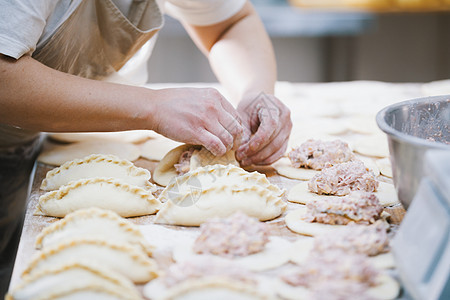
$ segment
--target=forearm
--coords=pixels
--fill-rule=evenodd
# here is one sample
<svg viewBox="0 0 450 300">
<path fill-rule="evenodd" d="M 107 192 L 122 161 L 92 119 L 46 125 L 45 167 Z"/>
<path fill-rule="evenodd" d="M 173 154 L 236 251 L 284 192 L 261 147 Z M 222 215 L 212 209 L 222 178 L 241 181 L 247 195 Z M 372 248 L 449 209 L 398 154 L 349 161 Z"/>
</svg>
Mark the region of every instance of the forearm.
<svg viewBox="0 0 450 300">
<path fill-rule="evenodd" d="M 243 17 L 229 28 L 211 48 L 208 56 L 211 65 L 216 75 L 220 81 L 232 94 L 233 100 L 240 100 L 246 97 L 255 96 L 261 92 L 273 94 L 276 77 L 276 64 L 273 50 L 271 42 L 265 30 L 261 21 L 251 5 L 247 4 L 244 8 L 245 13 Z"/>
<path fill-rule="evenodd" d="M 155 92 L 147 89 L 103 82 L 81 78 L 60 72 L 49 68 L 29 57 L 23 57 L 16 61 L 0 55 L 0 122 L 38 131 L 111 131 L 137 129 L 152 129 L 151 112 L 153 108 L 152 98 L 156 98 Z"/>
</svg>

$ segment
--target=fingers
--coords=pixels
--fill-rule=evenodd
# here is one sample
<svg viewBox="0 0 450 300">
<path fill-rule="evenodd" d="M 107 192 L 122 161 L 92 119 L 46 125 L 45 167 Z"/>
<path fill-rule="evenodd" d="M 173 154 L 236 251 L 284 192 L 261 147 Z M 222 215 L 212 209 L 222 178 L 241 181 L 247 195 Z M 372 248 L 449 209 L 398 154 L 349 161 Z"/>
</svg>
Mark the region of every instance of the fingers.
<svg viewBox="0 0 450 300">
<path fill-rule="evenodd" d="M 232 118 L 236 120 L 240 120 L 240 117 L 238 113 L 231 103 L 228 101 L 219 93 L 220 97 L 220 103 L 225 111 L 226 111 L 230 114 Z"/>
<path fill-rule="evenodd" d="M 233 106 L 215 89 L 207 89 L 207 113 L 205 117 L 206 124 L 205 128 L 211 133 L 221 140 L 228 150 L 235 148 L 240 145 L 244 129 L 241 123 L 239 115 Z"/>
<path fill-rule="evenodd" d="M 240 121 L 229 114 L 225 113 L 219 116 L 219 121 L 222 128 L 223 132 L 221 132 L 219 137 L 222 139 L 221 136 L 228 136 L 226 141 L 230 143 L 229 144 L 228 150 L 235 149 L 240 146 L 243 140 L 244 134 L 244 128 Z"/>
<path fill-rule="evenodd" d="M 248 157 L 241 161 L 242 166 L 247 166 L 253 164 L 261 164 L 270 158 L 277 160 L 279 157 L 272 157 L 274 154 L 286 149 L 289 136 L 285 131 L 286 130 L 282 130 L 277 134 L 275 135 L 274 139 L 271 140 L 269 144 L 259 151 L 253 155 Z M 283 151 L 280 155 L 280 157 L 285 153 Z"/>
<path fill-rule="evenodd" d="M 205 112 L 206 114 L 202 116 L 204 123 L 204 128 L 211 134 L 220 140 L 222 145 L 226 148 L 224 152 L 222 146 L 216 149 L 213 148 L 216 153 L 212 152 L 216 155 L 221 155 L 225 154 L 225 151 L 228 151 L 240 144 L 243 133 L 243 127 L 240 121 L 238 113 L 230 103 L 215 89 L 208 89 L 207 94 Z M 205 144 L 204 146 L 208 148 Z"/>
<path fill-rule="evenodd" d="M 248 143 L 242 145 L 237 151 L 236 156 L 243 166 L 254 164 L 268 164 L 272 163 L 282 156 L 285 152 L 287 147 L 287 143 L 292 127 L 292 122 L 290 118 L 290 111 L 284 104 L 275 97 L 271 95 L 265 95 L 262 102 L 254 101 L 253 108 L 247 111 L 248 117 L 244 119 L 250 123 L 246 125 L 250 128 L 255 121 L 254 116 L 256 115 L 258 120 L 255 122 L 259 123 L 255 133 Z"/>
<path fill-rule="evenodd" d="M 259 120 L 259 126 L 256 131 L 254 135 L 250 138 L 249 142 L 241 146 L 238 150 L 238 159 L 244 160 L 248 157 L 252 156 L 268 145 L 274 139 L 281 129 L 280 125 L 280 112 L 278 108 L 274 106 L 269 108 L 265 106 L 264 107 L 260 106 L 257 113 Z"/>
<path fill-rule="evenodd" d="M 227 150 L 226 146 L 225 145 L 220 138 L 219 138 L 207 130 L 203 129 L 198 132 L 197 137 L 197 141 L 194 143 L 202 145 L 214 155 L 217 156 L 221 156 L 225 154 Z"/>
<path fill-rule="evenodd" d="M 221 114 L 219 120 L 221 124 L 233 137 L 234 144 L 233 147 L 235 149 L 241 145 L 245 139 L 245 128 L 242 124 L 242 121 L 238 113 L 234 107 L 224 97 L 220 97 L 221 101 L 220 102 L 223 108 L 227 113 Z"/>
<path fill-rule="evenodd" d="M 228 130 L 219 123 L 214 123 L 216 124 L 208 124 L 207 131 L 215 136 L 220 139 L 220 140 L 225 147 L 227 152 L 233 148 L 235 138 L 233 136 Z"/>
<path fill-rule="evenodd" d="M 280 110 L 276 107 L 261 107 L 258 111 L 258 116 L 260 124 L 257 130 L 254 135 L 250 140 L 248 144 L 251 151 L 255 152 L 263 148 L 270 142 L 272 137 L 276 131 L 280 129 L 279 126 L 280 121 L 279 118 Z"/>
<path fill-rule="evenodd" d="M 289 138 L 284 135 L 280 135 L 275 139 L 268 145 L 260 151 L 253 156 L 248 158 L 241 162 L 242 166 L 247 166 L 252 164 L 257 165 L 268 165 L 273 163 L 283 156 L 286 152 Z"/>
</svg>

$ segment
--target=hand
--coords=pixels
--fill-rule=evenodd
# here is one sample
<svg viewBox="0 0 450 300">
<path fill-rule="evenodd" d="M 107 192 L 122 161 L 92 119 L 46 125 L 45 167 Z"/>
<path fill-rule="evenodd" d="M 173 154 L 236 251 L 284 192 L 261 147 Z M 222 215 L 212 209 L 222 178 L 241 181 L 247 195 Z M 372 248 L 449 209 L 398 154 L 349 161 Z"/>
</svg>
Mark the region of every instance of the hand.
<svg viewBox="0 0 450 300">
<path fill-rule="evenodd" d="M 289 136 L 292 128 L 292 124 L 290 116 L 290 110 L 278 99 L 272 95 L 261 93 L 255 97 L 247 97 L 240 102 L 237 109 L 241 117 L 245 129 L 244 138 L 244 143 L 237 149 L 236 156 L 243 166 L 247 166 L 252 164 L 263 165 L 267 165 L 272 163 L 279 159 L 286 152 Z"/>
<path fill-rule="evenodd" d="M 240 141 L 242 137 L 243 130 L 238 113 L 234 108 L 217 90 L 210 88 L 178 88 L 176 89 L 169 89 L 159 90 L 163 100 L 156 104 L 155 114 L 153 117 L 155 125 L 153 127 L 155 131 L 169 138 L 182 142 L 198 145 L 202 145 L 216 156 L 224 155 L 229 150 L 240 145 Z"/>
</svg>

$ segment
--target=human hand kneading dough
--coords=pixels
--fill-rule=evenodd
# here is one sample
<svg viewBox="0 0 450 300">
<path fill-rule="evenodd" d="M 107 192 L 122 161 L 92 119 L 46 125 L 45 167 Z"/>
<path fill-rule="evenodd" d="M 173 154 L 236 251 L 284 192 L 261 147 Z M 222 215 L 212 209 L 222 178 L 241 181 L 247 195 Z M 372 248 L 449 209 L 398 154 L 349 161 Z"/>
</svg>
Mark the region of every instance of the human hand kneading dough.
<svg viewBox="0 0 450 300">
<path fill-rule="evenodd" d="M 239 116 L 237 112 L 229 102 L 216 90 L 212 88 L 180 88 L 174 89 L 159 90 L 166 95 L 163 96 L 165 100 L 158 103 L 154 117 L 154 130 L 169 138 L 186 143 L 200 145 L 202 145 L 215 155 L 220 156 L 225 154 L 225 152 L 240 145 L 240 141 L 244 130 L 240 122 Z"/>
<path fill-rule="evenodd" d="M 290 110 L 278 99 L 274 95 L 261 93 L 255 97 L 247 97 L 240 102 L 237 109 L 245 127 L 245 132 L 244 139 L 247 141 L 239 147 L 236 153 L 237 158 L 243 166 L 254 164 L 259 165 L 265 165 L 273 163 L 281 157 L 286 151 L 289 137 L 292 127 L 292 122 L 290 116 Z"/>
</svg>

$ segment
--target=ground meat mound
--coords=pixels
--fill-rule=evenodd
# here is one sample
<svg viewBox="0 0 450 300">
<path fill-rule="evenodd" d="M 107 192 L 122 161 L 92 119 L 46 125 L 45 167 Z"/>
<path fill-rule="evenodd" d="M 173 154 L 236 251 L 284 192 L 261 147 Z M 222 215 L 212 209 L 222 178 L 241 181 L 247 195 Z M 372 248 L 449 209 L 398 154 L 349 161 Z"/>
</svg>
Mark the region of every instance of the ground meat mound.
<svg viewBox="0 0 450 300">
<path fill-rule="evenodd" d="M 352 160 L 354 156 L 347 143 L 340 140 L 325 141 L 309 139 L 298 147 L 293 149 L 288 155 L 289 158 L 293 167 L 298 168 L 303 167 L 318 170 L 322 170 L 323 168 L 332 166 L 336 164 L 346 162 Z"/>
<path fill-rule="evenodd" d="M 226 263 L 215 260 L 205 258 L 199 259 L 194 258 L 190 261 L 171 265 L 167 271 L 162 277 L 163 282 L 167 287 L 171 287 L 188 280 L 204 278 L 218 277 L 250 284 L 257 284 L 251 273 L 233 264 Z"/>
<path fill-rule="evenodd" d="M 309 190 L 318 194 L 324 194 L 342 196 L 348 195 L 352 191 L 361 190 L 359 191 L 374 192 L 377 190 L 379 184 L 374 174 L 360 161 L 353 161 L 349 162 L 343 163 L 324 169 L 313 177 L 308 183 Z"/>
<path fill-rule="evenodd" d="M 357 253 L 372 256 L 387 252 L 389 249 L 389 240 L 387 232 L 388 225 L 382 221 L 377 221 L 372 225 L 362 225 L 350 224 L 344 228 L 334 232 L 321 235 L 317 237 L 314 242 L 314 247 L 313 251 L 318 252 L 324 252 L 336 249 L 340 249 L 349 253 Z"/>
<path fill-rule="evenodd" d="M 358 191 L 357 192 L 353 192 L 349 195 L 344 197 L 331 197 L 325 200 L 321 199 L 312 201 L 307 204 L 307 211 L 303 219 L 308 222 L 314 222 L 335 225 L 346 225 L 353 222 L 360 224 L 371 224 L 380 219 L 383 208 L 375 194 Z"/>
<path fill-rule="evenodd" d="M 215 218 L 203 223 L 200 227 L 200 235 L 196 240 L 193 247 L 194 252 L 201 254 L 207 253 L 227 257 L 245 256 L 262 251 L 269 240 L 269 233 L 265 223 L 260 222 L 255 218 L 248 217 L 246 214 L 239 212 L 227 218 L 223 219 Z"/>
<path fill-rule="evenodd" d="M 318 253 L 312 254 L 308 260 L 300 267 L 295 271 L 281 276 L 282 280 L 293 286 L 301 286 L 307 288 L 311 293 L 311 299 L 369 299 L 365 293 L 368 288 L 376 285 L 376 279 L 378 272 L 368 261 L 366 256 L 358 254 L 349 254 L 341 250 L 333 250 L 318 254 Z"/>
</svg>

